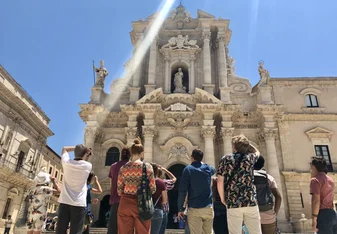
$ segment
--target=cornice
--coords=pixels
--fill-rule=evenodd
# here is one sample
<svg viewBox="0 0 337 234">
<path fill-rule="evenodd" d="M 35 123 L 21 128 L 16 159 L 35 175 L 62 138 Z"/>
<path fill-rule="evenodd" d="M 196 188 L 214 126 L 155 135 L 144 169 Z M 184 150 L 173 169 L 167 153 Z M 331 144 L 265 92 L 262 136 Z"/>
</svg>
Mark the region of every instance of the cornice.
<svg viewBox="0 0 337 234">
<path fill-rule="evenodd" d="M 329 86 L 334 85 L 332 86 L 337 86 L 337 77 L 297 77 L 295 78 L 272 78 L 270 79 L 272 87 L 273 86 L 281 86 L 285 87 L 292 86 L 303 86 L 312 85 L 316 87 L 319 86 L 326 87 L 324 86 Z"/>
<path fill-rule="evenodd" d="M 283 121 L 337 121 L 337 115 L 335 114 L 309 114 L 291 113 L 285 113 L 283 116 Z"/>
</svg>

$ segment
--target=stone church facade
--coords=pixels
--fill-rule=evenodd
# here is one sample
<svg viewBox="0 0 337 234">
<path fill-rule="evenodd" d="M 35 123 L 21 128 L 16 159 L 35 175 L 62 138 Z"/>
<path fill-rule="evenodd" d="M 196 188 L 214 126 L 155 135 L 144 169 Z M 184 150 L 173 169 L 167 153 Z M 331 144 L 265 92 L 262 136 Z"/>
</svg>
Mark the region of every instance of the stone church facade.
<svg viewBox="0 0 337 234">
<path fill-rule="evenodd" d="M 327 160 L 332 177 L 337 180 L 333 172 L 337 166 L 337 149 L 335 132 L 337 131 L 337 106 L 335 105 L 337 97 L 337 77 L 296 78 L 270 78 L 269 73 L 261 62 L 257 70 L 261 77 L 260 82 L 253 87 L 248 80 L 235 74 L 234 60 L 230 55 L 228 48 L 232 32 L 229 28 L 230 21 L 218 18 L 199 10 L 196 18 L 192 18 L 181 4 L 170 13 L 148 47 L 150 25 L 156 18 L 156 14 L 150 16 L 145 20 L 132 22 L 133 29 L 130 34 L 134 49 L 133 57 L 125 64 L 126 75 L 114 81 L 110 88 L 110 93 L 103 92 L 104 80 L 108 73 L 103 64 L 97 70 L 97 83 L 93 88 L 90 103 L 80 105 L 80 116 L 86 124 L 85 133 L 85 144 L 94 148 L 93 169 L 101 180 L 104 191 L 100 197 L 101 205 L 92 206 L 97 218 L 103 217 L 106 211 L 103 204 L 107 204 L 110 188 L 108 173 L 110 164 L 119 160 L 119 153 L 123 147 L 130 145 L 135 137 L 140 137 L 145 147 L 145 161 L 154 162 L 171 169 L 179 165 L 184 166 L 190 163 L 190 154 L 193 149 L 199 148 L 204 151 L 204 161 L 216 167 L 222 155 L 232 153 L 231 137 L 241 133 L 248 137 L 252 144 L 258 147 L 266 160 L 266 169 L 275 179 L 282 194 L 283 200 L 278 219 L 281 228 L 285 231 L 291 227 L 290 222 L 295 226 L 303 213 L 309 219 L 311 215 L 309 188 L 310 174 L 310 161 L 313 156 L 322 156 Z"/>
</svg>

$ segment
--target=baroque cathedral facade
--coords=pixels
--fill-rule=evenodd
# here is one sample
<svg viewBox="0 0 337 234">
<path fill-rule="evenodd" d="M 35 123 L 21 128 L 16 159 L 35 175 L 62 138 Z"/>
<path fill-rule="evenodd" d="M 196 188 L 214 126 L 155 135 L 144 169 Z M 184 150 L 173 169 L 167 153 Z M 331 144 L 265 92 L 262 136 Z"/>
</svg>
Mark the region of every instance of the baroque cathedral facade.
<svg viewBox="0 0 337 234">
<path fill-rule="evenodd" d="M 85 104 L 80 104 L 81 110 L 79 114 L 86 124 L 85 133 L 85 144 L 93 148 L 95 155 L 92 159 L 93 169 L 101 180 L 104 193 L 98 197 L 101 201 L 100 205 L 93 205 L 93 211 L 97 219 L 102 219 L 108 210 L 107 206 L 110 192 L 109 166 L 118 160 L 122 148 L 131 145 L 134 138 L 141 137 L 145 148 L 145 161 L 157 163 L 169 169 L 179 177 L 183 168 L 190 163 L 190 154 L 193 149 L 198 148 L 204 150 L 204 162 L 216 167 L 224 154 L 232 153 L 231 137 L 238 134 L 244 134 L 259 149 L 266 160 L 266 169 L 275 179 L 282 194 L 283 200 L 278 218 L 281 228 L 285 231 L 293 226 L 296 230 L 303 213 L 309 219 L 311 215 L 309 188 L 311 156 L 321 156 L 327 160 L 330 173 L 337 169 L 337 149 L 335 132 L 337 131 L 337 107 L 335 103 L 337 96 L 337 78 L 329 77 L 303 78 L 271 78 L 263 63 L 259 64 L 258 70 L 260 77 L 260 82 L 253 87 L 249 80 L 235 74 L 234 60 L 228 50 L 232 32 L 229 27 L 229 21 L 199 10 L 196 18 L 192 18 L 181 4 L 168 15 L 168 16 L 142 56 L 139 51 L 146 46 L 149 28 L 158 15 L 156 13 L 143 20 L 132 22 L 133 29 L 130 34 L 134 49 L 133 57 L 125 64 L 126 76 L 115 80 L 110 87 L 110 93 L 104 93 L 104 79 L 109 74 L 102 61 L 100 67 L 95 69 L 97 76 L 96 84 L 92 88 L 91 100 Z M 171 212 L 175 212 L 175 198 L 177 191 L 172 191 L 171 196 Z"/>
</svg>

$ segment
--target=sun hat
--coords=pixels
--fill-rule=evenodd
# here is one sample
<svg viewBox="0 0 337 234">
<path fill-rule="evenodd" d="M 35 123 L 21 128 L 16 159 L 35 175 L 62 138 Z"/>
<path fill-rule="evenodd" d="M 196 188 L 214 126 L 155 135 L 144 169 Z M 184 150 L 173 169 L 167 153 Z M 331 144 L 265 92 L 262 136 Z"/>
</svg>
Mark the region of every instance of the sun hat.
<svg viewBox="0 0 337 234">
<path fill-rule="evenodd" d="M 35 178 L 34 180 L 38 185 L 45 184 L 50 182 L 50 175 L 48 173 L 44 172 L 39 172 Z"/>
</svg>

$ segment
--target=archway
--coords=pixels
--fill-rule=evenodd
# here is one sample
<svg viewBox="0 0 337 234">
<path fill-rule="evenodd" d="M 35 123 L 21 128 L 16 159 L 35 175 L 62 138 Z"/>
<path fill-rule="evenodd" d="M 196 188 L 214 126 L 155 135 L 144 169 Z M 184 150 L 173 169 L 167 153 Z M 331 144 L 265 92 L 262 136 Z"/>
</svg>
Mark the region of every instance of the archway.
<svg viewBox="0 0 337 234">
<path fill-rule="evenodd" d="M 110 195 L 105 195 L 107 196 L 104 196 L 102 200 L 101 199 L 99 214 L 99 219 L 97 225 L 97 227 L 107 227 L 107 213 L 110 212 L 110 206 L 109 202 L 110 198 Z"/>
<path fill-rule="evenodd" d="M 183 169 L 185 168 L 185 165 L 181 164 L 175 164 L 168 168 L 169 171 L 177 178 L 177 182 L 175 184 L 173 189 L 169 191 L 168 190 L 168 195 L 170 210 L 168 217 L 167 229 L 176 229 L 178 228 L 177 224 L 175 224 L 173 219 L 173 215 L 178 213 L 178 208 L 177 204 L 178 198 L 178 190 Z"/>
<path fill-rule="evenodd" d="M 175 63 L 171 68 L 171 93 L 174 93 L 175 88 L 174 81 L 175 74 L 177 73 L 179 68 L 181 68 L 184 76 L 183 77 L 182 85 L 186 88 L 186 93 L 190 92 L 189 91 L 189 69 L 187 65 L 182 63 Z"/>
</svg>

